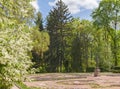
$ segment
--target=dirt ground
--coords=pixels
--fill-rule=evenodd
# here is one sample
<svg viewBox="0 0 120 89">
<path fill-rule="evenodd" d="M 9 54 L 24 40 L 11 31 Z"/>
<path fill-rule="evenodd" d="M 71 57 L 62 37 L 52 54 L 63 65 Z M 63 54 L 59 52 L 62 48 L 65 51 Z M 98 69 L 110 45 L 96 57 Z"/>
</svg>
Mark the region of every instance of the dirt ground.
<svg viewBox="0 0 120 89">
<path fill-rule="evenodd" d="M 25 82 L 23 83 L 30 87 L 32 86 L 35 87 L 40 87 L 42 89 L 120 89 L 120 74 L 104 73 L 99 75 L 101 76 L 98 77 L 94 77 L 92 73 L 90 74 L 91 73 L 86 74 L 88 73 L 48 73 L 50 74 L 46 74 L 32 75 L 28 77 L 33 80 L 31 82 L 29 81 L 30 82 Z"/>
</svg>

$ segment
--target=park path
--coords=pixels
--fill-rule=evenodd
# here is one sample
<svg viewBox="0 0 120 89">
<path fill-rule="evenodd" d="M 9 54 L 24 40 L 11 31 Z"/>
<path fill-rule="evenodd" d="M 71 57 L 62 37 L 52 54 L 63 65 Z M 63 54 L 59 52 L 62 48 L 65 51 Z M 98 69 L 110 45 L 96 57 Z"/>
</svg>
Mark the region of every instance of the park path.
<svg viewBox="0 0 120 89">
<path fill-rule="evenodd" d="M 53 74 L 55 73 L 52 73 L 48 74 L 42 74 L 29 76 L 29 78 L 30 78 L 35 80 L 30 82 L 25 82 L 23 83 L 30 87 L 32 86 L 33 87 L 40 87 L 42 89 L 120 89 L 120 74 L 102 74 L 98 77 L 94 77 L 93 74 L 89 74 L 83 73 L 84 74 L 78 73 L 57 73 Z"/>
</svg>

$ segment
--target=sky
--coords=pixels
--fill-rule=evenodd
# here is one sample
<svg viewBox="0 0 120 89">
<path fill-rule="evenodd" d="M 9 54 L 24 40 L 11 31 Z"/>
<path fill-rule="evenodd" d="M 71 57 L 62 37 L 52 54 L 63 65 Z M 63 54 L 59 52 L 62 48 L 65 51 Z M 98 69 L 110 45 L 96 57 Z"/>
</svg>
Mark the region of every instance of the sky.
<svg viewBox="0 0 120 89">
<path fill-rule="evenodd" d="M 68 6 L 70 13 L 71 11 L 72 16 L 77 17 L 81 19 L 86 19 L 91 20 L 92 19 L 91 16 L 90 16 L 93 10 L 98 7 L 100 0 L 61 0 Z M 31 1 L 32 6 L 36 9 L 37 13 L 39 10 L 42 14 L 44 21 L 47 15 L 48 15 L 50 11 L 55 5 L 55 3 L 59 0 L 36 0 L 32 2 Z"/>
</svg>

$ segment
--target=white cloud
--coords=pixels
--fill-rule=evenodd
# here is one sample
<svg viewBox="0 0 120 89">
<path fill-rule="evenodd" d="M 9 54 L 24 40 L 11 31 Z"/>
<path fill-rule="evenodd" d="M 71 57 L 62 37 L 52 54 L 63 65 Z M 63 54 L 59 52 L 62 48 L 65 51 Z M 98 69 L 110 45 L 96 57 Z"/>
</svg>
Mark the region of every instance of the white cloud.
<svg viewBox="0 0 120 89">
<path fill-rule="evenodd" d="M 88 9 L 93 9 L 97 7 L 98 7 L 99 1 L 101 0 L 62 0 L 67 6 L 68 4 L 68 7 L 70 11 L 72 14 L 76 14 L 80 12 L 81 10 L 81 8 Z M 55 6 L 55 4 L 58 0 L 53 1 L 55 2 L 49 2 L 50 7 L 51 6 Z"/>
<path fill-rule="evenodd" d="M 37 10 L 35 11 L 39 11 L 39 9 L 38 0 L 36 0 L 29 3 Z"/>
</svg>

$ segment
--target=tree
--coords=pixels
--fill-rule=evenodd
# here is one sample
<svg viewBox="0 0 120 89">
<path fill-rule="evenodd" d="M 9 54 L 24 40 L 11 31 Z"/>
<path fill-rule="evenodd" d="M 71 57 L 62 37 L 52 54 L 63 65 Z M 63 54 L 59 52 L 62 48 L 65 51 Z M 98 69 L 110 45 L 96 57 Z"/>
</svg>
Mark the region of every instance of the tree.
<svg viewBox="0 0 120 89">
<path fill-rule="evenodd" d="M 29 4 L 30 0 L 25 1 L 19 0 L 6 0 L 8 1 L 1 0 L 0 5 L 0 41 L 0 89 L 10 89 L 13 84 L 18 81 L 22 81 L 24 78 L 24 76 L 27 72 L 27 70 L 30 66 L 32 64 L 30 60 L 30 51 L 32 48 L 32 42 L 30 36 L 31 35 L 30 28 L 27 23 L 29 23 L 29 19 L 31 19 L 33 15 L 32 16 L 33 10 L 33 9 L 31 5 Z"/>
<path fill-rule="evenodd" d="M 111 38 L 112 37 L 108 36 L 107 43 L 105 39 L 106 39 L 104 33 L 105 35 L 104 30 L 105 29 L 96 29 L 96 27 L 94 28 L 93 37 L 94 37 L 92 45 L 93 49 L 92 48 L 94 55 L 94 59 L 96 62 L 96 68 L 100 68 L 102 72 L 103 71 L 110 71 L 111 67 L 113 66 L 112 64 L 113 56 L 112 58 L 111 45 Z"/>
<path fill-rule="evenodd" d="M 44 64 L 44 52 L 48 50 L 49 42 L 49 36 L 48 32 L 45 31 L 43 27 L 43 23 L 42 16 L 40 12 L 37 12 L 36 17 L 35 15 L 35 19 L 34 23 L 35 21 L 35 26 L 33 31 L 32 34 L 32 39 L 34 43 L 33 42 L 32 56 L 32 58 L 33 56 L 32 61 L 36 63 L 32 66 L 36 68 L 45 67 L 43 66 Z M 41 72 L 39 69 L 37 72 Z"/>
<path fill-rule="evenodd" d="M 40 12 L 36 12 L 38 13 L 35 15 L 37 15 L 35 19 L 35 23 L 37 27 L 38 25 L 39 31 L 43 31 L 44 30 L 43 27 L 43 23 L 42 16 Z"/>
<path fill-rule="evenodd" d="M 117 42 L 118 38 L 117 33 L 119 27 L 118 25 L 120 22 L 119 18 L 120 16 L 120 1 L 118 0 L 102 0 L 100 3 L 98 8 L 94 11 L 93 10 L 92 16 L 94 20 L 95 25 L 98 27 L 105 29 L 105 39 L 107 43 L 108 35 L 112 36 L 111 37 L 112 42 L 111 46 L 112 45 L 111 49 L 112 48 L 113 57 L 115 61 L 114 62 L 114 66 L 117 66 L 118 64 L 118 55 L 117 57 L 118 52 L 117 48 L 118 48 Z"/>
<path fill-rule="evenodd" d="M 49 39 L 49 34 L 47 32 L 43 31 L 40 32 L 38 29 L 38 27 L 35 27 L 33 31 L 32 32 L 33 47 L 32 52 L 32 57 L 33 55 L 32 61 L 35 62 L 34 67 L 37 68 L 45 66 L 44 65 L 44 52 L 46 52 L 48 50 L 49 42 L 50 44 Z M 40 72 L 39 70 L 38 72 Z"/>
<path fill-rule="evenodd" d="M 58 70 L 58 66 L 60 68 L 59 71 L 63 71 L 62 70 L 63 61 L 65 60 L 64 54 L 65 55 L 64 51 L 65 49 L 65 38 L 64 38 L 66 34 L 64 33 L 66 32 L 68 28 L 67 29 L 66 24 L 72 19 L 70 19 L 71 17 L 69 11 L 67 7 L 62 0 L 59 0 L 56 4 L 56 5 L 50 12 L 47 19 L 47 30 L 49 31 L 50 37 L 50 47 L 49 52 L 50 50 L 51 63 L 52 63 L 54 64 L 49 64 L 54 67 L 53 71 L 54 71 Z"/>
<path fill-rule="evenodd" d="M 93 40 L 91 40 L 93 36 L 92 33 L 93 32 L 92 23 L 87 20 L 74 19 L 73 22 L 74 29 L 73 30 L 73 39 L 71 51 L 72 60 L 71 65 L 72 63 L 72 71 L 75 72 L 80 72 L 80 71 L 82 72 L 86 72 L 86 70 L 89 66 L 89 63 L 88 62 L 90 58 L 91 52 L 91 41 Z"/>
</svg>

